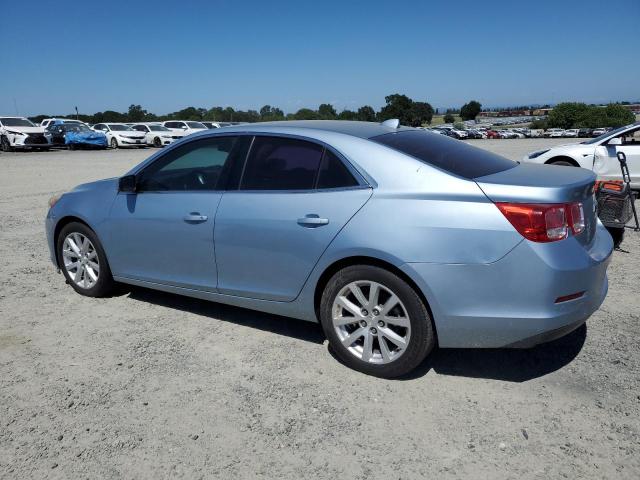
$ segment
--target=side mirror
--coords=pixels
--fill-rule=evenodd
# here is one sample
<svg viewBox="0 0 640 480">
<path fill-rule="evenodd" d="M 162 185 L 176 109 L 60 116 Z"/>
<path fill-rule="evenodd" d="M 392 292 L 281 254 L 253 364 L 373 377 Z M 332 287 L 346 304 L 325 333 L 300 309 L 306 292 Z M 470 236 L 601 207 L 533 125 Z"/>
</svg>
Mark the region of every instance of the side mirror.
<svg viewBox="0 0 640 480">
<path fill-rule="evenodd" d="M 609 146 L 617 146 L 622 145 L 622 139 L 619 137 L 615 137 L 611 139 L 610 139 L 607 144 Z"/>
<path fill-rule="evenodd" d="M 127 175 L 119 178 L 119 184 L 118 191 L 124 193 L 136 193 L 137 187 L 137 181 L 135 175 Z"/>
</svg>

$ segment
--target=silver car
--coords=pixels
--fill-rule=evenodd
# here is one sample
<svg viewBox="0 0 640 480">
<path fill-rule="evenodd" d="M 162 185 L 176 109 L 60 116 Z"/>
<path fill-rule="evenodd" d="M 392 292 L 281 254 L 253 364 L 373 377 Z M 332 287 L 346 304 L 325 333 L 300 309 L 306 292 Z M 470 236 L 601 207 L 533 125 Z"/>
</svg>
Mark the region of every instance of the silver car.
<svg viewBox="0 0 640 480">
<path fill-rule="evenodd" d="M 207 130 L 170 144 L 119 178 L 84 184 L 51 201 L 45 225 L 52 261 L 78 293 L 93 297 L 106 295 L 117 281 L 320 323 L 333 349 L 345 365 L 382 378 L 403 375 L 415 368 L 436 347 L 526 347 L 556 338 L 580 326 L 600 306 L 607 292 L 606 270 L 612 250 L 612 239 L 594 215 L 594 174 L 584 169 L 522 165 L 453 139 L 389 122 L 308 121 L 254 124 Z"/>
</svg>

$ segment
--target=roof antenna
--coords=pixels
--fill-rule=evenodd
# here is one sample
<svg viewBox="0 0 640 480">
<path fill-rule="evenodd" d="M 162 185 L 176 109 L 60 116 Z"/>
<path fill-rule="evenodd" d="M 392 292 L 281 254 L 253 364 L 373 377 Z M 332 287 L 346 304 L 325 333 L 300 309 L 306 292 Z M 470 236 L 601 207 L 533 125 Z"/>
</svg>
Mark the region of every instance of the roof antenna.
<svg viewBox="0 0 640 480">
<path fill-rule="evenodd" d="M 381 121 L 381 125 L 386 126 L 391 128 L 396 129 L 399 127 L 400 123 L 399 119 L 389 119 L 382 122 Z"/>
</svg>

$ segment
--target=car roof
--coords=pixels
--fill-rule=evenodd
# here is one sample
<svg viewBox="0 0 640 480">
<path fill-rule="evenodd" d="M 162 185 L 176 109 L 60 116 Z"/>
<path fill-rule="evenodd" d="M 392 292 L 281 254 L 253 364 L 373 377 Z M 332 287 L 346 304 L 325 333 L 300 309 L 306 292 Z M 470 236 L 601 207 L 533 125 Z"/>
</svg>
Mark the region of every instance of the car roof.
<svg viewBox="0 0 640 480">
<path fill-rule="evenodd" d="M 240 131 L 244 132 L 261 131 L 278 131 L 281 129 L 305 129 L 342 134 L 367 139 L 380 135 L 406 130 L 413 130 L 413 128 L 401 126 L 397 128 L 379 123 L 372 122 L 329 120 L 295 120 L 291 121 L 259 122 L 225 127 L 225 131 Z"/>
</svg>

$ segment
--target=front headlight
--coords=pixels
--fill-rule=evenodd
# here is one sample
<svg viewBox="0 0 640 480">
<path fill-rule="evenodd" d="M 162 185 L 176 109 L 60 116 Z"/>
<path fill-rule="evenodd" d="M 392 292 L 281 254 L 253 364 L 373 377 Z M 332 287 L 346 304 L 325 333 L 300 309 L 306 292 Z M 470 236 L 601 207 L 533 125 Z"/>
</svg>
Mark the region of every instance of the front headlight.
<svg viewBox="0 0 640 480">
<path fill-rule="evenodd" d="M 15 135 L 26 135 L 25 133 L 16 131 L 8 130 L 7 129 L 7 133 Z"/>
<path fill-rule="evenodd" d="M 543 149 L 545 150 L 541 150 L 533 152 L 528 155 L 528 158 L 531 159 L 536 158 L 549 151 L 551 149 Z"/>
</svg>

